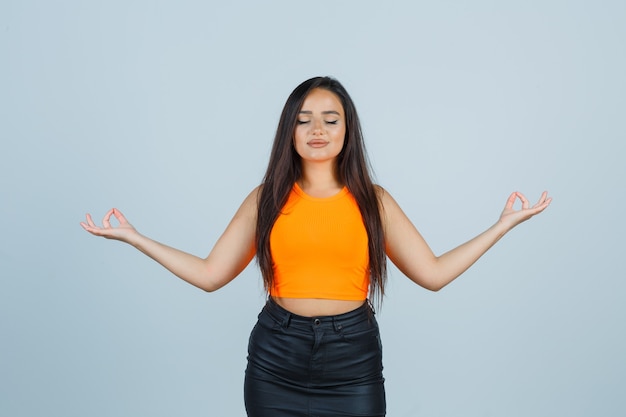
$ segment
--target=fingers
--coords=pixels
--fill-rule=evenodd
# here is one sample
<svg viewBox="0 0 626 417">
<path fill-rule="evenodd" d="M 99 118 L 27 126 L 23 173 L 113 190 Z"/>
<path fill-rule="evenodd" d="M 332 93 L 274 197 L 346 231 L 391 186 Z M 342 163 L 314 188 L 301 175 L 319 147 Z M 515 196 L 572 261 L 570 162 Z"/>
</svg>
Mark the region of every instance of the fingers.
<svg viewBox="0 0 626 417">
<path fill-rule="evenodd" d="M 118 209 L 114 208 L 112 210 L 113 214 L 120 224 L 127 224 L 128 222 L 127 220 L 122 213 Z"/>
<path fill-rule="evenodd" d="M 505 209 L 512 209 L 515 202 L 517 198 L 517 192 L 513 192 L 509 197 L 505 206 Z"/>
<path fill-rule="evenodd" d="M 511 194 L 508 199 L 505 208 L 508 209 L 513 209 L 515 201 L 519 198 L 522 204 L 521 210 L 524 210 L 532 208 L 533 209 L 540 207 L 546 208 L 551 202 L 552 198 L 548 196 L 547 191 L 544 191 L 536 204 L 531 207 L 529 202 L 523 193 L 515 191 Z"/>
<path fill-rule="evenodd" d="M 528 209 L 530 205 L 528 200 L 525 196 L 525 195 L 519 192 L 516 192 L 517 197 L 519 198 L 522 204 L 522 210 Z"/>
<path fill-rule="evenodd" d="M 92 233 L 98 228 L 93 221 L 91 216 L 88 212 L 86 215 L 86 222 L 80 222 L 81 227 L 87 231 L 91 233 Z"/>
<path fill-rule="evenodd" d="M 544 191 L 537 202 L 533 207 L 534 208 L 539 206 L 543 204 L 546 200 L 547 196 L 547 192 Z"/>
<path fill-rule="evenodd" d="M 88 225 L 91 227 L 96 227 L 95 223 L 94 223 L 92 218 L 90 214 L 88 213 L 86 216 Z"/>
<path fill-rule="evenodd" d="M 506 204 L 505 209 L 512 210 L 516 200 L 519 198 L 522 204 L 522 209 L 528 209 L 529 207 L 529 203 L 526 197 L 521 193 L 516 191 L 511 194 L 508 199 Z"/>
<path fill-rule="evenodd" d="M 119 210 L 112 208 L 105 214 L 102 220 L 102 227 L 95 224 L 92 217 L 88 212 L 86 215 L 86 222 L 80 222 L 80 225 L 87 231 L 93 234 L 100 235 L 107 229 L 113 229 L 110 220 L 111 216 L 115 216 L 115 217 L 121 224 L 123 223 L 128 224 L 128 222 Z"/>
<path fill-rule="evenodd" d="M 531 208 L 535 209 L 539 209 L 539 211 L 543 210 L 544 209 L 551 203 L 552 199 L 552 197 L 548 198 L 548 194 L 547 191 L 544 191 L 541 196 L 537 203 Z"/>
<path fill-rule="evenodd" d="M 540 200 L 533 208 L 535 209 L 535 214 L 541 212 L 547 208 L 550 204 L 552 200 L 552 198 L 551 197 L 547 197 L 547 193 L 544 192 L 541 199 Z"/>
<path fill-rule="evenodd" d="M 111 228 L 110 219 L 111 215 L 113 215 L 114 211 L 114 209 L 110 209 L 104 216 L 102 222 L 104 228 Z"/>
<path fill-rule="evenodd" d="M 527 220 L 546 209 L 550 205 L 552 198 L 547 196 L 549 195 L 544 191 L 536 204 L 531 207 L 529 202 L 525 195 L 516 191 L 509 196 L 506 206 L 501 215 L 500 220 L 504 219 L 514 225 L 516 225 Z M 522 206 L 518 211 L 513 206 L 518 198 L 520 199 Z"/>
</svg>

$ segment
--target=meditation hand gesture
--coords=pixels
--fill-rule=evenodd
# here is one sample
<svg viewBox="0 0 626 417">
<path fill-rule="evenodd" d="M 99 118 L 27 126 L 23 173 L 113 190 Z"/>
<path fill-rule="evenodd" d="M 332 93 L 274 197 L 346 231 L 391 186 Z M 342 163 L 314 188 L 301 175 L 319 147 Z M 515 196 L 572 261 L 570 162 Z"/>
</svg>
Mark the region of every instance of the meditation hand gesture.
<svg viewBox="0 0 626 417">
<path fill-rule="evenodd" d="M 133 236 L 139 235 L 136 229 L 132 226 L 118 209 L 114 208 L 106 213 L 102 221 L 102 227 L 96 225 L 93 221 L 90 214 L 86 214 L 86 222 L 80 222 L 81 226 L 87 231 L 93 235 L 121 241 L 129 243 Z M 110 222 L 111 215 L 120 223 L 117 227 L 113 227 Z"/>
<path fill-rule="evenodd" d="M 499 221 L 510 229 L 538 214 L 548 207 L 552 200 L 552 198 L 549 199 L 545 190 L 536 204 L 530 207 L 527 199 L 521 192 L 515 192 L 511 194 L 500 217 Z M 515 201 L 519 198 L 522 204 L 521 209 L 517 210 L 513 208 Z"/>
</svg>

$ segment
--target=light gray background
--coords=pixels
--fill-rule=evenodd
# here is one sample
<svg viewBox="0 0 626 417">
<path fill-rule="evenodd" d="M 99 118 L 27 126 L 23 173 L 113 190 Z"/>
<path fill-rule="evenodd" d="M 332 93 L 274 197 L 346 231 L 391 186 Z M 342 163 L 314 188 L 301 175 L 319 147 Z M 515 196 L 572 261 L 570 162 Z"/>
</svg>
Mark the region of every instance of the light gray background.
<svg viewBox="0 0 626 417">
<path fill-rule="evenodd" d="M 379 316 L 384 345 L 389 416 L 623 416 L 626 412 L 626 363 L 624 253 L 626 69 L 626 7 L 624 1 L 426 2 L 317 1 L 313 2 L 109 1 L 105 2 L 4 0 L 0 4 L 0 238 L 0 416 L 244 416 L 242 385 L 248 335 L 264 299 L 259 273 L 254 265 L 218 293 L 208 294 L 189 286 L 128 246 L 87 235 L 78 225 L 87 211 L 99 219 L 112 206 L 119 207 L 139 230 L 153 238 L 204 257 L 244 197 L 262 179 L 279 113 L 288 94 L 300 82 L 314 75 L 333 75 L 342 81 L 357 103 L 378 182 L 393 194 L 438 254 L 450 249 L 492 225 L 511 191 L 521 190 L 534 202 L 546 188 L 556 199 L 545 213 L 514 230 L 461 278 L 437 294 L 421 289 L 392 268 L 388 294 Z"/>
</svg>

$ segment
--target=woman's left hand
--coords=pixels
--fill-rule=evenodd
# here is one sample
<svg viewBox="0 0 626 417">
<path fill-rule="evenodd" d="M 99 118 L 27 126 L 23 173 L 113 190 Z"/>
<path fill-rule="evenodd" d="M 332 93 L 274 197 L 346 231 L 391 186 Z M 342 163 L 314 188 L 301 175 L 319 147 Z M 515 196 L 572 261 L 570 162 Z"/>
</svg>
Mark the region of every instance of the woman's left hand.
<svg viewBox="0 0 626 417">
<path fill-rule="evenodd" d="M 523 194 L 519 192 L 513 192 L 508 199 L 504 209 L 500 217 L 499 221 L 510 229 L 540 213 L 548 207 L 552 200 L 552 198 L 548 196 L 547 191 L 544 191 L 536 204 L 531 207 L 529 202 Z M 515 201 L 519 198 L 522 204 L 521 209 L 517 210 L 513 208 Z"/>
</svg>

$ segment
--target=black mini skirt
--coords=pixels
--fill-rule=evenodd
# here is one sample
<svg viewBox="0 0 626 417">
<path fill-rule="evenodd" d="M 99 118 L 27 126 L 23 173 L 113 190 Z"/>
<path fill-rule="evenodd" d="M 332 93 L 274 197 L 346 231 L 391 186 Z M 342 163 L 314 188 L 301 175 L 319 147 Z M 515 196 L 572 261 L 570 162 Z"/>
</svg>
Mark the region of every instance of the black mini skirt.
<svg viewBox="0 0 626 417">
<path fill-rule="evenodd" d="M 244 389 L 245 404 L 248 417 L 266 417 L 385 416 L 386 408 L 382 360 L 382 348 L 378 326 L 369 302 L 353 311 L 336 316 L 304 317 L 293 314 L 281 307 L 270 298 L 259 315 L 258 320 L 250 335 Z"/>
</svg>

